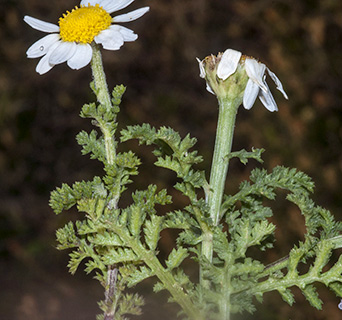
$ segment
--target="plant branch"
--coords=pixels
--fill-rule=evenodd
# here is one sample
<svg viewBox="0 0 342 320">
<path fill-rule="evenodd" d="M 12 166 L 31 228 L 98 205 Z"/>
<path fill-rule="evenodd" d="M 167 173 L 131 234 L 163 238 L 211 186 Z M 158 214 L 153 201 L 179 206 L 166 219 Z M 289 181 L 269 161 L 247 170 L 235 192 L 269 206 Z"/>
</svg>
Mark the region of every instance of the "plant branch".
<svg viewBox="0 0 342 320">
<path fill-rule="evenodd" d="M 146 249 L 138 239 L 131 236 L 124 232 L 122 228 L 118 225 L 114 224 L 110 221 L 106 221 L 108 227 L 112 229 L 116 234 L 118 234 L 125 244 L 127 244 L 134 252 L 153 272 L 169 292 L 173 298 L 175 302 L 179 304 L 180 306 L 190 319 L 195 320 L 204 320 L 197 307 L 193 303 L 189 295 L 185 292 L 183 288 L 176 280 L 173 276 L 170 270 L 163 267 L 158 259 L 152 251 Z"/>
</svg>

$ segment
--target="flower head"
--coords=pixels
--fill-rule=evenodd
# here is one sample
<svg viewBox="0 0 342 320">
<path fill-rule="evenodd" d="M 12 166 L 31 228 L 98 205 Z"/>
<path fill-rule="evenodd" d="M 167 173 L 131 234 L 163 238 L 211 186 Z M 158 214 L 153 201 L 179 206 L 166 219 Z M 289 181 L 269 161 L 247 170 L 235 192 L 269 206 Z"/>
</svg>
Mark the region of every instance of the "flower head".
<svg viewBox="0 0 342 320">
<path fill-rule="evenodd" d="M 277 88 L 287 100 L 287 96 L 280 81 L 274 73 L 262 63 L 251 57 L 242 55 L 241 52 L 231 49 L 227 49 L 223 54 L 219 53 L 217 57 L 211 55 L 202 60 L 197 59 L 200 67 L 200 76 L 206 79 L 208 91 L 220 97 L 233 97 L 240 99 L 245 109 L 250 109 L 253 105 L 257 97 L 258 97 L 266 108 L 271 112 L 279 110 L 266 82 L 266 71 L 271 78 L 275 83 Z"/>
<path fill-rule="evenodd" d="M 91 43 L 101 44 L 104 49 L 111 50 L 118 50 L 125 42 L 134 41 L 139 37 L 131 30 L 115 23 L 127 22 L 136 20 L 149 11 L 149 7 L 144 7 L 131 12 L 113 17 L 109 14 L 127 7 L 135 0 L 82 0 L 79 7 L 76 6 L 71 12 L 67 11 L 59 20 L 58 25 L 53 24 L 28 16 L 24 16 L 24 21 L 33 28 L 50 34 L 34 43 L 26 52 L 28 58 L 35 58 L 42 57 L 37 65 L 36 70 L 39 74 L 43 74 L 47 72 L 56 65 L 65 62 L 73 69 L 79 69 L 84 67 L 91 61 L 92 55 Z"/>
</svg>

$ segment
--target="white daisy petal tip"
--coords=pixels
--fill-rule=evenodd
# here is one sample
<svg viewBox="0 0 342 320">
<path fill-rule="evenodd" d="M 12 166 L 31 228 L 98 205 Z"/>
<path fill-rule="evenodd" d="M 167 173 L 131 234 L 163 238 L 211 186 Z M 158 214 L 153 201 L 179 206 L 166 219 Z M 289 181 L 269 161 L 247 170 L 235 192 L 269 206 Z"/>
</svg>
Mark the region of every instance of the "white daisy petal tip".
<svg viewBox="0 0 342 320">
<path fill-rule="evenodd" d="M 268 68 L 267 67 L 267 71 L 270 76 L 276 85 L 277 89 L 283 94 L 284 98 L 288 100 L 288 97 L 286 93 L 283 88 L 282 84 L 278 77 Z"/>
<path fill-rule="evenodd" d="M 206 83 L 206 90 L 210 93 L 214 95 L 216 95 L 214 91 L 212 89 L 208 83 Z"/>
<path fill-rule="evenodd" d="M 117 31 L 120 33 L 120 39 L 122 36 L 123 41 L 126 42 L 132 42 L 138 39 L 138 35 L 133 32 L 132 30 L 125 27 L 116 25 L 112 25 L 110 28 L 110 30 Z"/>
<path fill-rule="evenodd" d="M 46 55 L 43 56 L 38 63 L 36 67 L 36 72 L 41 75 L 45 74 L 46 73 L 51 70 L 54 66 L 54 65 L 49 63 L 49 60 L 50 56 L 57 47 L 58 47 L 59 43 L 57 42 L 50 47 Z"/>
<path fill-rule="evenodd" d="M 44 56 L 48 51 L 51 46 L 59 41 L 59 35 L 57 34 L 50 34 L 46 36 L 37 41 L 32 45 L 29 48 L 26 52 L 27 57 L 30 58 L 36 58 Z"/>
<path fill-rule="evenodd" d="M 225 80 L 230 76 L 235 73 L 236 70 L 238 66 L 242 53 L 238 51 L 231 49 L 227 49 L 223 54 L 217 68 L 217 75 L 220 79 Z"/>
<path fill-rule="evenodd" d="M 101 2 L 100 6 L 101 6 L 110 14 L 116 11 L 118 11 L 125 8 L 131 4 L 135 0 L 115 0 L 117 1 L 111 0 L 100 0 Z M 100 2 L 97 0 L 92 0 L 95 1 L 96 3 Z M 86 0 L 85 2 L 87 2 Z"/>
<path fill-rule="evenodd" d="M 203 60 L 200 60 L 200 59 L 196 57 L 197 62 L 199 63 L 200 75 L 201 78 L 205 78 L 206 73 L 205 72 L 204 63 L 203 65 Z"/>
<path fill-rule="evenodd" d="M 250 78 L 247 82 L 247 83 L 243 97 L 243 105 L 245 109 L 250 110 L 254 104 L 259 93 L 260 89 L 256 83 L 254 83 Z"/>
<path fill-rule="evenodd" d="M 116 23 L 128 22 L 133 21 L 141 17 L 151 9 L 148 7 L 142 7 L 142 8 L 132 11 L 128 13 L 116 16 L 112 18 L 112 21 Z"/>
<path fill-rule="evenodd" d="M 259 98 L 262 103 L 265 107 L 265 108 L 271 112 L 278 111 L 278 108 L 276 103 L 272 94 L 269 90 L 265 93 L 264 91 L 260 90 L 259 93 Z M 267 85 L 268 90 L 269 89 L 268 87 Z"/>
</svg>

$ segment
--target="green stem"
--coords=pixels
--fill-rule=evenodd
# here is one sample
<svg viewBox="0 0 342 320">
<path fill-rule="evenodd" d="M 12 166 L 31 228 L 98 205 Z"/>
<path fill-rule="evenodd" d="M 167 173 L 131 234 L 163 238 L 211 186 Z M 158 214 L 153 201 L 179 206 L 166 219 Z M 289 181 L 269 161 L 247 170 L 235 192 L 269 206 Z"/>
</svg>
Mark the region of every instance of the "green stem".
<svg viewBox="0 0 342 320">
<path fill-rule="evenodd" d="M 99 103 L 105 106 L 108 110 L 113 108 L 111 100 L 111 97 L 109 92 L 103 67 L 101 53 L 97 44 L 92 45 L 93 53 L 91 62 L 91 66 L 93 75 L 97 98 Z M 108 126 L 104 125 L 100 125 L 101 130 L 104 136 L 105 144 L 106 156 L 108 164 L 114 164 L 114 160 L 116 155 L 115 144 L 114 136 L 112 135 L 110 130 Z"/>
<path fill-rule="evenodd" d="M 220 320 L 229 320 L 230 318 L 229 306 L 231 293 L 230 290 L 231 287 L 230 278 L 229 268 L 225 264 L 223 276 L 223 281 L 224 285 L 220 295 L 220 300 L 221 300 L 219 305 L 220 311 Z"/>
<path fill-rule="evenodd" d="M 93 52 L 92 56 L 91 65 L 93 75 L 95 84 L 95 87 L 97 91 L 97 96 L 98 100 L 100 103 L 108 108 L 112 108 L 111 99 L 106 80 L 106 78 L 103 67 L 101 52 L 99 46 L 95 44 L 92 45 Z"/>
<path fill-rule="evenodd" d="M 228 99 L 219 99 L 219 111 L 218 124 L 216 133 L 216 137 L 210 180 L 210 186 L 211 190 L 209 197 L 210 216 L 215 226 L 218 225 L 220 217 L 220 209 L 225 186 L 225 183 L 228 170 L 228 165 L 229 163 L 226 156 L 231 152 L 237 110 L 240 104 L 240 100 L 237 105 L 235 100 Z"/>
<path fill-rule="evenodd" d="M 239 99 L 218 98 L 219 106 L 219 111 L 215 145 L 212 164 L 210 180 L 210 191 L 208 200 L 211 218 L 214 226 L 217 226 L 221 217 L 220 212 L 229 162 L 226 157 L 231 151 L 237 110 L 241 102 Z M 204 233 L 202 245 L 202 253 L 211 263 L 213 252 L 213 235 L 211 231 Z"/>
<path fill-rule="evenodd" d="M 134 252 L 137 256 L 141 258 L 144 262 L 153 272 L 156 276 L 163 284 L 166 290 L 168 290 L 171 295 L 176 303 L 178 303 L 183 310 L 191 320 L 204 320 L 204 319 L 197 307 L 193 303 L 189 295 L 188 294 L 174 277 L 171 271 L 162 266 L 162 265 L 156 256 L 154 252 L 147 250 L 144 246 L 140 241 L 124 232 L 122 228 L 118 225 L 114 224 L 110 221 L 107 221 L 107 225 L 124 240 L 124 241 Z"/>
<path fill-rule="evenodd" d="M 96 95 L 99 103 L 109 110 L 113 108 L 104 70 L 102 60 L 101 53 L 98 45 L 92 44 L 93 53 L 92 56 L 91 65 Z M 103 316 L 105 320 L 114 320 L 115 317 L 116 301 L 111 301 L 115 295 L 117 278 L 116 279 L 117 270 L 116 266 L 109 266 L 107 271 L 108 275 L 115 274 L 115 278 L 111 277 L 107 278 L 106 288 L 106 292 L 105 292 L 107 309 L 105 311 Z M 98 120 L 98 124 L 102 132 L 104 137 L 106 156 L 107 163 L 112 166 L 115 162 L 116 152 L 115 139 L 110 129 L 110 127 L 103 118 Z M 119 194 L 114 195 L 115 201 L 114 207 L 118 206 L 117 205 Z"/>
<path fill-rule="evenodd" d="M 173 297 L 174 301 L 178 303 L 191 320 L 204 320 L 202 316 L 200 315 L 197 307 L 195 307 L 187 293 L 185 293 L 182 287 L 175 279 L 170 271 L 165 269 L 160 263 L 158 259 L 150 252 L 146 254 L 144 260 L 147 265 L 154 271 L 159 280 L 163 283 L 165 287 L 170 293 Z"/>
</svg>

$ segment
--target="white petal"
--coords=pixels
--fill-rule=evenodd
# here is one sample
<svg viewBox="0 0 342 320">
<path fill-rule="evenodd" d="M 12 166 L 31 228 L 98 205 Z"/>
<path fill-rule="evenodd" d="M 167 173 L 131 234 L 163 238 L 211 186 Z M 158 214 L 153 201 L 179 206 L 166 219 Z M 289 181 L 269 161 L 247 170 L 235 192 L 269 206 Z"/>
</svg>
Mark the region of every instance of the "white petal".
<svg viewBox="0 0 342 320">
<path fill-rule="evenodd" d="M 37 58 L 42 56 L 46 54 L 51 46 L 59 41 L 60 37 L 59 34 L 53 33 L 55 34 L 51 34 L 47 35 L 39 40 L 29 47 L 29 48 L 26 53 L 28 58 Z"/>
<path fill-rule="evenodd" d="M 283 88 L 282 84 L 277 76 L 268 68 L 267 69 L 268 73 L 272 79 L 275 83 L 277 87 L 278 90 L 282 93 L 286 100 L 287 98 L 288 100 L 288 97 Z"/>
<path fill-rule="evenodd" d="M 124 44 L 124 40 L 123 37 L 119 31 L 115 29 L 107 29 L 102 31 L 99 35 L 97 35 L 94 39 L 96 43 L 102 44 L 103 48 L 109 50 L 118 50 Z"/>
<path fill-rule="evenodd" d="M 253 81 L 258 84 L 258 85 L 262 90 L 266 92 L 267 91 L 267 87 L 265 85 L 263 79 L 263 75 L 264 77 L 266 67 L 264 63 L 260 63 L 254 59 L 248 58 L 246 58 L 245 63 L 246 68 L 246 72 L 249 78 Z"/>
<path fill-rule="evenodd" d="M 50 57 L 49 62 L 50 64 L 54 65 L 62 63 L 66 61 L 71 58 L 74 54 L 76 50 L 76 46 L 77 46 L 75 42 L 67 42 L 61 41 L 59 45 L 53 52 Z"/>
<path fill-rule="evenodd" d="M 150 8 L 148 7 L 145 7 L 138 9 L 125 14 L 120 15 L 116 16 L 111 20 L 116 23 L 118 22 L 122 23 L 123 22 L 129 22 L 137 19 L 144 15 L 145 13 L 149 11 Z"/>
<path fill-rule="evenodd" d="M 206 90 L 212 94 L 215 95 L 214 91 L 212 89 L 208 83 L 206 81 Z"/>
<path fill-rule="evenodd" d="M 200 75 L 201 78 L 205 78 L 206 73 L 205 70 L 204 66 L 203 61 L 199 60 L 201 59 L 196 58 L 196 59 L 198 62 L 199 63 Z"/>
<path fill-rule="evenodd" d="M 23 20 L 33 28 L 37 30 L 50 33 L 55 32 L 59 32 L 59 26 L 56 25 L 51 23 L 45 22 L 41 20 L 29 16 L 25 16 Z"/>
<path fill-rule="evenodd" d="M 241 55 L 241 52 L 231 49 L 227 49 L 223 54 L 219 63 L 217 70 L 217 76 L 223 80 L 225 80 L 236 71 Z"/>
<path fill-rule="evenodd" d="M 100 7 L 101 5 L 105 11 L 106 10 L 109 13 L 120 10 L 130 5 L 134 0 L 103 0 L 105 1 L 101 1 Z"/>
<path fill-rule="evenodd" d="M 49 57 L 45 55 L 43 58 L 42 57 L 36 67 L 36 72 L 40 74 L 41 75 L 46 73 L 54 67 L 54 65 L 49 64 L 48 59 L 49 61 Z"/>
<path fill-rule="evenodd" d="M 249 79 L 246 86 L 243 98 L 243 104 L 244 108 L 248 110 L 252 108 L 258 95 L 260 90 L 259 86 L 250 79 Z"/>
<path fill-rule="evenodd" d="M 36 72 L 40 74 L 41 75 L 47 72 L 53 68 L 54 66 L 54 65 L 49 63 L 49 59 L 51 54 L 53 53 L 54 49 L 58 47 L 59 46 L 59 42 L 55 43 L 49 48 L 49 49 L 46 55 L 40 59 L 40 60 L 36 67 Z"/>
<path fill-rule="evenodd" d="M 273 97 L 271 92 L 266 84 L 268 90 L 265 92 L 262 90 L 259 91 L 259 98 L 260 100 L 267 109 L 272 112 L 274 111 L 278 111 L 278 108 L 276 103 Z"/>
<path fill-rule="evenodd" d="M 124 41 L 129 42 L 131 42 L 137 40 L 138 36 L 132 30 L 122 26 L 117 25 L 113 25 L 108 28 L 115 31 L 119 31 L 121 35 L 122 36 Z"/>
<path fill-rule="evenodd" d="M 90 45 L 88 44 L 77 44 L 76 46 L 76 50 L 73 56 L 69 59 L 68 58 L 67 64 L 71 69 L 75 69 L 77 70 L 81 68 L 82 68 L 90 63 L 92 56 L 92 49 Z"/>
</svg>

